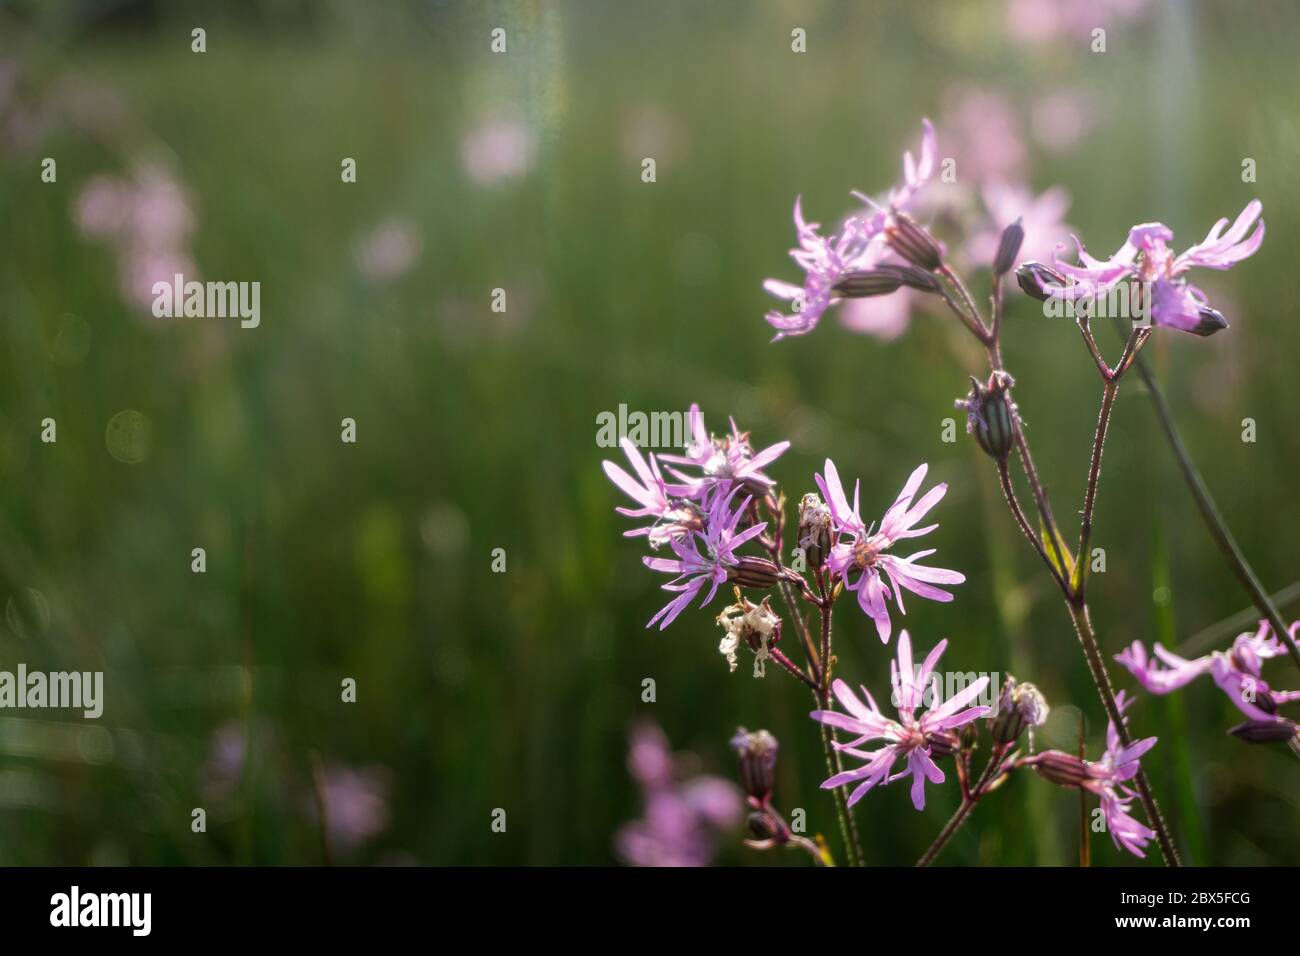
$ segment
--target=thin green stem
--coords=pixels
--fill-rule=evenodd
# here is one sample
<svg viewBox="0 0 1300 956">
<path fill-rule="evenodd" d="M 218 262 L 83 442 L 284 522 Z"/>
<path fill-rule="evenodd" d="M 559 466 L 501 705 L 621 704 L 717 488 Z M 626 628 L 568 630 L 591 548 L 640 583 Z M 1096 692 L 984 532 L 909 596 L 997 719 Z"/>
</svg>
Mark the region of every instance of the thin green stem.
<svg viewBox="0 0 1300 956">
<path fill-rule="evenodd" d="M 825 575 L 819 572 L 817 580 L 821 601 L 821 653 L 823 661 L 821 672 L 821 685 L 816 694 L 821 709 L 831 709 L 830 676 L 832 656 L 831 649 L 831 626 L 833 603 L 830 599 Z M 865 866 L 865 856 L 862 850 L 857 825 L 847 801 L 847 793 L 842 785 L 833 790 L 850 865 Z M 839 751 L 834 745 L 838 736 L 833 728 L 822 723 L 823 746 L 826 752 L 828 768 L 832 776 L 843 771 L 843 762 Z"/>
<path fill-rule="evenodd" d="M 1252 602 L 1271 626 L 1278 638 L 1284 642 L 1294 663 L 1300 668 L 1300 647 L 1290 632 L 1275 603 L 1263 586 L 1222 516 L 1212 495 L 1181 438 L 1168 403 L 1154 376 L 1141 356 L 1136 356 L 1135 364 L 1146 385 L 1162 429 L 1186 483 L 1196 503 L 1207 529 Z"/>
<path fill-rule="evenodd" d="M 1000 768 L 1010 745 L 998 745 L 994 750 L 979 779 L 930 846 L 918 861 L 916 867 L 920 868 L 929 866 L 963 825 L 978 802 L 985 794 L 996 773 Z"/>
<path fill-rule="evenodd" d="M 1109 719 L 1114 724 L 1122 746 L 1127 747 L 1133 743 L 1118 705 L 1091 622 L 1087 604 L 1081 600 L 1067 604 L 1094 681 Z M 1168 866 L 1182 866 L 1181 860 L 1155 799 L 1144 771 L 1140 766 L 1134 778 L 1150 826 L 1154 830 L 1163 858 Z"/>
</svg>

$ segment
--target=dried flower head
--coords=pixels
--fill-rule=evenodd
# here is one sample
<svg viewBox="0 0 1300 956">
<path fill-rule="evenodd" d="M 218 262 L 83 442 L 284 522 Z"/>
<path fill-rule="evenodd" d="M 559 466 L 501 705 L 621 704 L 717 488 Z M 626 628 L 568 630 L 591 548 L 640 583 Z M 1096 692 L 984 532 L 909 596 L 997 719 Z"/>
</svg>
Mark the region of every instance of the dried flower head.
<svg viewBox="0 0 1300 956">
<path fill-rule="evenodd" d="M 725 632 L 718 649 L 728 661 L 730 670 L 734 672 L 738 665 L 737 651 L 741 645 L 749 647 L 755 654 L 753 677 L 758 678 L 765 677 L 765 664 L 770 654 L 770 648 L 780 640 L 781 619 L 771 608 L 768 597 L 764 597 L 760 604 L 754 604 L 738 594 L 738 602 L 725 608 L 717 617 L 717 622 Z"/>
<path fill-rule="evenodd" d="M 832 516 L 830 509 L 816 493 L 806 493 L 800 501 L 797 531 L 798 546 L 803 552 L 809 566 L 815 568 L 821 567 L 829 552 L 831 545 Z"/>
</svg>

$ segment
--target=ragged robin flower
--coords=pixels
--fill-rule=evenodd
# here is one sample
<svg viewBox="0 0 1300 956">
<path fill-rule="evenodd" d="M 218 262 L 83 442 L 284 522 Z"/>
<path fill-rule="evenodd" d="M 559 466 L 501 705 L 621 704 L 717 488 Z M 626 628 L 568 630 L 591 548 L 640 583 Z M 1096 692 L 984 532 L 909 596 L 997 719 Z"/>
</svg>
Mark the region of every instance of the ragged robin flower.
<svg viewBox="0 0 1300 956">
<path fill-rule="evenodd" d="M 817 475 L 815 479 L 832 512 L 832 548 L 827 563 L 828 569 L 843 580 L 846 588 L 855 592 L 861 609 L 875 622 L 881 642 L 888 642 L 892 627 L 886 600 L 894 599 L 903 613 L 902 593 L 904 589 L 931 600 L 949 603 L 953 596 L 935 585 L 955 585 L 965 581 L 965 576 L 956 571 L 919 565 L 917 561 L 936 552 L 932 548 L 901 558 L 890 553 L 895 544 L 904 539 L 918 537 L 936 529 L 938 524 L 915 527 L 946 493 L 947 484 L 937 485 L 913 503 L 927 471 L 926 463 L 915 469 L 897 498 L 876 526 L 867 526 L 859 512 L 859 485 L 855 483 L 853 505 L 849 505 L 834 463 L 828 458 L 825 463 L 825 476 Z"/>
</svg>

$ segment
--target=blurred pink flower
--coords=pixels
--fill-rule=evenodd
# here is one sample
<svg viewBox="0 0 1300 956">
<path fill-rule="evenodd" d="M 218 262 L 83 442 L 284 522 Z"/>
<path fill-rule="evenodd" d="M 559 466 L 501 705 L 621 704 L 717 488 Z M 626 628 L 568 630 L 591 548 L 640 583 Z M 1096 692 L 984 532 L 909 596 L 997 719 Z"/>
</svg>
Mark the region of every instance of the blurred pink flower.
<svg viewBox="0 0 1300 956">
<path fill-rule="evenodd" d="M 359 769 L 331 764 L 323 770 L 323 798 L 325 806 L 326 827 L 332 846 L 342 850 L 354 849 L 383 831 L 389 823 L 388 793 L 389 789 L 388 773 L 384 768 L 374 767 Z"/>
<path fill-rule="evenodd" d="M 154 283 L 163 282 L 173 284 L 176 275 L 184 275 L 187 281 L 197 275 L 197 266 L 188 254 L 164 249 L 156 251 L 145 248 L 128 248 L 119 259 L 119 272 L 120 292 L 125 302 L 149 309 L 156 297 L 153 291 Z"/>
<path fill-rule="evenodd" d="M 1026 234 L 1018 257 L 1023 260 L 1038 260 L 1047 258 L 1059 243 L 1067 239 L 1073 230 L 1063 219 L 1071 204 L 1070 196 L 1062 187 L 1054 186 L 1035 196 L 1027 186 L 992 181 L 980 191 L 989 217 L 985 227 L 973 234 L 966 248 L 966 255 L 976 267 L 987 267 L 995 256 L 1002 231 L 1019 218 Z"/>
<path fill-rule="evenodd" d="M 530 169 L 536 159 L 537 147 L 535 136 L 527 126 L 515 120 L 496 119 L 485 122 L 468 132 L 461 141 L 460 151 L 462 164 L 466 172 L 477 185 L 486 186 L 521 177 Z"/>
<path fill-rule="evenodd" d="M 978 89 L 952 90 L 946 98 L 945 120 L 940 124 L 956 162 L 956 180 L 981 185 L 992 180 L 1018 181 L 1025 176 L 1026 152 L 1020 115 L 1007 97 L 999 93 Z"/>
<path fill-rule="evenodd" d="M 188 192 L 170 172 L 160 166 L 144 165 L 135 168 L 129 177 L 97 175 L 90 178 L 74 198 L 71 213 L 74 224 L 87 240 L 110 243 L 116 255 L 121 295 L 127 303 L 148 308 L 154 300 L 153 284 L 161 281 L 171 283 L 178 273 L 189 279 L 197 278 L 197 268 L 190 251 L 190 239 L 196 227 L 196 214 Z"/>
<path fill-rule="evenodd" d="M 97 175 L 88 180 L 74 202 L 73 221 L 84 237 L 97 240 L 107 240 L 113 238 L 122 230 L 127 214 L 127 208 L 130 198 L 128 188 L 118 179 L 104 175 Z"/>
<path fill-rule="evenodd" d="M 390 218 L 383 221 L 358 241 L 355 252 L 355 259 L 362 274 L 371 281 L 380 283 L 393 280 L 406 273 L 421 255 L 423 244 L 422 234 L 416 224 L 404 219 Z"/>
<path fill-rule="evenodd" d="M 697 867 L 709 865 L 715 853 L 717 832 L 734 828 L 740 821 L 743 805 L 739 789 L 724 778 L 708 775 L 686 776 L 683 771 L 688 760 L 671 753 L 667 739 L 656 725 L 645 723 L 635 726 L 630 737 L 629 770 L 643 791 L 645 808 L 643 817 L 622 827 L 614 838 L 616 854 L 628 865 L 646 867 Z"/>
<path fill-rule="evenodd" d="M 839 316 L 842 325 L 849 330 L 872 336 L 887 342 L 898 338 L 904 333 L 910 323 L 912 309 L 920 303 L 922 296 L 910 289 L 903 288 L 889 295 L 847 299 L 840 307 Z"/>
<path fill-rule="evenodd" d="M 1137 18 L 1149 4 L 1149 0 L 1007 0 L 1006 21 L 1009 32 L 1015 39 L 1028 43 L 1046 43 L 1059 39 L 1089 38 L 1095 28 L 1106 28 Z"/>
<path fill-rule="evenodd" d="M 1070 90 L 1062 89 L 1047 94 L 1035 100 L 1031 109 L 1031 129 L 1035 142 L 1049 153 L 1059 154 L 1070 151 L 1095 123 L 1095 109 L 1089 100 L 1083 95 Z"/>
</svg>

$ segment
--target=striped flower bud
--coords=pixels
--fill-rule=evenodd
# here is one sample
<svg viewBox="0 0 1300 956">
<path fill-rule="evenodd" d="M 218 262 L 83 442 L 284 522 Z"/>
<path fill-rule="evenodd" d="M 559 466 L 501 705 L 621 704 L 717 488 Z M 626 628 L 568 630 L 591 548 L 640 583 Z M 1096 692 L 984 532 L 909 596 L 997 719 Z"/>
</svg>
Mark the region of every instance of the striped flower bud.
<svg viewBox="0 0 1300 956">
<path fill-rule="evenodd" d="M 926 740 L 929 745 L 932 758 L 941 759 L 950 756 L 961 747 L 962 741 L 958 733 L 952 730 L 943 730 L 928 734 Z"/>
<path fill-rule="evenodd" d="M 1203 337 L 1207 337 L 1229 327 L 1225 317 L 1218 311 L 1205 305 L 1198 312 L 1198 324 L 1190 330 L 1193 334 Z"/>
<path fill-rule="evenodd" d="M 892 270 L 881 268 L 875 268 L 847 273 L 834 287 L 834 291 L 839 295 L 849 298 L 861 298 L 878 296 L 893 293 L 902 285 L 901 278 Z"/>
<path fill-rule="evenodd" d="M 738 557 L 736 564 L 728 569 L 727 581 L 746 587 L 765 589 L 775 586 L 780 576 L 780 569 L 772 560 L 746 555 Z"/>
<path fill-rule="evenodd" d="M 1284 742 L 1293 742 L 1300 733 L 1300 727 L 1295 722 L 1282 718 L 1271 720 L 1248 720 L 1231 728 L 1228 733 L 1246 742 L 1254 744 Z"/>
<path fill-rule="evenodd" d="M 1049 296 L 1049 289 L 1063 287 L 1068 283 L 1064 275 L 1036 261 L 1023 263 L 1016 271 L 1017 282 L 1025 294 L 1039 301 L 1045 301 Z"/>
<path fill-rule="evenodd" d="M 934 237 L 923 227 L 909 216 L 903 213 L 895 213 L 885 231 L 886 240 L 894 251 L 907 261 L 925 270 L 932 272 L 940 268 L 942 258 L 942 248 Z"/>
<path fill-rule="evenodd" d="M 1014 444 L 1017 410 L 1007 391 L 1015 382 L 1005 371 L 995 370 L 985 385 L 971 377 L 972 388 L 967 397 L 955 401 L 955 406 L 967 410 L 967 432 L 974 436 L 980 447 L 994 459 L 1005 460 Z"/>
<path fill-rule="evenodd" d="M 1018 218 L 1015 222 L 1005 228 L 1001 235 L 993 266 L 995 275 L 1000 277 L 1011 271 L 1024 239 L 1025 234 L 1021 219 Z"/>
<path fill-rule="evenodd" d="M 731 745 L 738 755 L 741 782 L 746 794 L 762 805 L 766 805 L 770 800 L 774 784 L 776 761 L 779 747 L 776 738 L 765 729 L 750 733 L 742 726 L 732 738 Z"/>
<path fill-rule="evenodd" d="M 1074 755 L 1060 751 L 1053 750 L 1042 752 L 1032 759 L 1032 765 L 1039 775 L 1060 786 L 1076 788 L 1091 779 L 1086 761 Z"/>
</svg>

